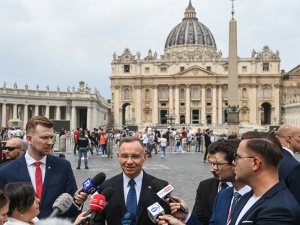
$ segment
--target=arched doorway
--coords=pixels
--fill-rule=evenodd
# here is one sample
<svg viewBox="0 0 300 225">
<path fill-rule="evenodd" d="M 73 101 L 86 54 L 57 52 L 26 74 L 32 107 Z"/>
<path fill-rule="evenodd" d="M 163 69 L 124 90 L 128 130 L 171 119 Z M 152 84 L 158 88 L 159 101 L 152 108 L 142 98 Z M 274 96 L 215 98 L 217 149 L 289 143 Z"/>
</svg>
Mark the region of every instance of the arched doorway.
<svg viewBox="0 0 300 225">
<path fill-rule="evenodd" d="M 160 113 L 160 123 L 163 124 L 167 124 L 167 119 L 166 114 L 167 116 L 167 110 L 161 110 Z"/>
<path fill-rule="evenodd" d="M 182 115 L 180 117 L 180 124 L 185 124 L 185 117 L 186 116 Z"/>
<path fill-rule="evenodd" d="M 266 102 L 262 104 L 261 107 L 262 111 L 261 109 L 261 123 L 262 125 L 271 124 L 271 104 L 267 102 Z"/>
<path fill-rule="evenodd" d="M 130 107 L 132 106 L 128 103 L 124 103 L 126 104 L 123 104 L 122 109 L 122 126 L 125 126 L 130 124 L 130 121 L 132 117 Z"/>
</svg>

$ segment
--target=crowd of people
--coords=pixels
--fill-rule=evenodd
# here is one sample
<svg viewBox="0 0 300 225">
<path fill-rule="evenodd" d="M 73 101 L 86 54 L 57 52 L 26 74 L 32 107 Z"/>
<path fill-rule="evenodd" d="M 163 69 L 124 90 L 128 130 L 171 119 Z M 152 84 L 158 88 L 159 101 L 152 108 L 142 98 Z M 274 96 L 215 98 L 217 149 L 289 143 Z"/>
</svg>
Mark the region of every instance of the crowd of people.
<svg viewBox="0 0 300 225">
<path fill-rule="evenodd" d="M 106 180 L 99 185 L 97 193 L 102 193 L 109 188 L 113 190 L 110 196 L 102 206 L 101 212 L 91 214 L 81 211 L 89 193 L 78 187 L 69 161 L 51 155 L 54 135 L 53 124 L 47 117 L 37 116 L 30 119 L 26 126 L 26 138 L 29 147 L 25 152 L 19 137 L 13 138 L 6 143 L 5 149 L 12 159 L 0 167 L 0 224 L 17 225 L 36 224 L 63 224 L 63 221 L 48 219 L 53 210 L 52 205 L 61 194 L 68 193 L 72 198 L 72 203 L 69 209 L 59 217 L 69 219 L 66 224 L 86 224 L 90 223 L 98 225 L 112 225 L 123 224 L 124 219 L 132 218 L 132 224 L 148 225 L 153 224 L 189 225 L 226 224 L 230 225 L 251 224 L 300 224 L 300 163 L 295 159 L 294 154 L 300 151 L 300 127 L 292 124 L 283 124 L 275 133 L 269 133 L 254 131 L 243 133 L 240 139 L 233 133 L 231 138 L 215 138 L 211 130 L 198 130 L 193 134 L 184 127 L 179 131 L 170 127 L 164 132 L 146 127 L 142 132 L 103 130 L 88 134 L 80 128 L 74 135 L 75 146 L 73 154 L 86 155 L 92 142 L 97 152 L 101 149 L 103 156 L 110 155 L 109 151 L 104 150 L 111 141 L 112 147 L 118 146 L 116 155 L 121 169 L 120 173 Z M 195 203 L 191 211 L 182 198 L 168 195 L 160 196 L 156 192 L 157 187 L 162 190 L 161 194 L 167 192 L 170 188 L 167 181 L 147 173 L 143 167 L 145 161 L 154 153 L 161 152 L 163 159 L 166 155 L 166 147 L 172 148 L 174 152 L 190 151 L 189 146 L 193 140 L 196 141 L 195 152 L 204 151 L 204 162 L 210 163 L 211 178 L 201 181 L 196 192 Z M 155 202 L 153 210 L 161 207 L 165 215 L 152 216 L 153 211 L 149 210 L 153 205 L 146 205 L 149 198 Z M 84 167 L 88 169 L 87 160 Z M 96 133 L 100 133 L 98 139 Z"/>
</svg>

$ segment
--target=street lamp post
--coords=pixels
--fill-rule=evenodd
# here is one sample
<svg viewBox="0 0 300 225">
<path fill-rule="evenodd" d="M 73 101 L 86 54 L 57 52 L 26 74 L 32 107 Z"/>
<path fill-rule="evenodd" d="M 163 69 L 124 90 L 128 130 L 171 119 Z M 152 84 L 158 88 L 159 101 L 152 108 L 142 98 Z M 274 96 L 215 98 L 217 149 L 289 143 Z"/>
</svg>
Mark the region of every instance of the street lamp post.
<svg viewBox="0 0 300 225">
<path fill-rule="evenodd" d="M 167 119 L 167 123 L 171 125 L 173 128 L 173 125 L 175 125 L 175 121 L 176 115 L 172 113 L 172 112 L 171 108 L 168 112 L 169 113 L 165 115 Z M 174 120 L 174 123 L 173 122 Z"/>
</svg>

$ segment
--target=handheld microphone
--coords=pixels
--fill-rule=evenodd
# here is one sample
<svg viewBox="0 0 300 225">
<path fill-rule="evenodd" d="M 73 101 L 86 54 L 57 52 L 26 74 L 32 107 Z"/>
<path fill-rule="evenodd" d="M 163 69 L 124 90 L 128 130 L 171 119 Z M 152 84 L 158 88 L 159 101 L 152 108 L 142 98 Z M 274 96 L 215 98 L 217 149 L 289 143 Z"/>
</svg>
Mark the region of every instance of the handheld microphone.
<svg viewBox="0 0 300 225">
<path fill-rule="evenodd" d="M 133 213 L 125 213 L 122 219 L 122 225 L 136 225 L 136 215 Z"/>
<path fill-rule="evenodd" d="M 106 175 L 102 172 L 101 172 L 97 174 L 93 179 L 89 178 L 82 183 L 83 187 L 83 192 L 90 194 L 94 194 L 98 189 L 98 186 L 103 183 L 106 178 Z"/>
<path fill-rule="evenodd" d="M 172 198 L 171 193 L 174 189 L 170 184 L 165 187 L 157 180 L 152 180 L 150 184 L 151 188 L 156 192 L 157 192 L 157 194 L 161 199 L 165 199 L 169 198 L 170 202 L 175 203 L 179 202 Z M 186 214 L 189 212 L 181 205 L 180 206 L 180 210 Z"/>
<path fill-rule="evenodd" d="M 112 187 L 107 187 L 100 193 L 102 194 L 94 194 L 90 202 L 90 210 L 85 214 L 88 215 L 91 211 L 92 213 L 89 224 L 92 225 L 94 224 L 94 221 L 97 214 L 102 212 L 104 208 L 105 208 L 107 204 L 107 200 L 112 196 L 113 192 L 113 191 Z"/>
<path fill-rule="evenodd" d="M 156 224 L 157 222 L 158 216 L 165 215 L 164 209 L 163 208 L 159 203 L 154 201 L 152 198 L 148 197 L 144 198 L 143 198 L 141 202 L 141 206 L 146 210 L 147 210 L 148 214 L 149 217 L 152 222 Z"/>
<path fill-rule="evenodd" d="M 59 214 L 63 214 L 72 206 L 73 198 L 67 193 L 63 193 L 56 199 L 52 207 L 55 210 L 50 214 L 49 218 L 57 217 Z"/>
</svg>

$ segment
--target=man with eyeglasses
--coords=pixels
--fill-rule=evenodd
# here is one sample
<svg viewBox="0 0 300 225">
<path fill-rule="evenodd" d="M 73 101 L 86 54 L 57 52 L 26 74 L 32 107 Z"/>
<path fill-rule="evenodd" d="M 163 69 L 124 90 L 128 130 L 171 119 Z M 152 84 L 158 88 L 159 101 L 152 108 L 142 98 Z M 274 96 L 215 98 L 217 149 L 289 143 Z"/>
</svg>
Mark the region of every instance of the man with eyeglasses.
<svg viewBox="0 0 300 225">
<path fill-rule="evenodd" d="M 125 213 L 130 213 L 135 215 L 136 219 L 136 224 L 147 225 L 153 225 L 153 223 L 148 216 L 147 210 L 143 209 L 140 203 L 144 197 L 149 197 L 160 204 L 164 209 L 166 213 L 170 213 L 169 206 L 161 199 L 158 196 L 149 186 L 152 180 L 158 180 L 164 187 L 168 185 L 168 182 L 159 179 L 146 173 L 143 169 L 143 165 L 147 157 L 143 144 L 139 138 L 133 137 L 125 137 L 121 140 L 118 154 L 117 152 L 118 161 L 123 172 L 122 173 L 111 178 L 102 183 L 99 188 L 99 193 L 110 185 L 114 190 L 113 196 L 108 201 L 107 205 L 100 215 L 99 213 L 95 221 L 95 225 L 102 224 L 112 225 L 118 224 L 122 224 L 122 219 Z"/>
<path fill-rule="evenodd" d="M 277 133 L 277 137 L 281 143 L 283 148 L 283 152 L 284 156 L 280 163 L 278 172 L 280 177 L 285 181 L 286 185 L 293 195 L 299 204 L 300 206 L 300 163 L 295 159 L 294 155 L 296 152 L 300 152 L 300 127 L 296 125 L 290 124 L 284 124 L 280 126 L 280 127 Z"/>
<path fill-rule="evenodd" d="M 22 156 L 22 155 L 24 151 L 24 145 L 22 139 L 15 137 L 17 138 L 13 138 L 9 140 L 8 140 L 4 148 L 5 152 L 6 160 L 7 161 L 1 164 L 0 163 L 0 167 L 1 167 L 14 160 Z"/>
<path fill-rule="evenodd" d="M 299 205 L 291 193 L 286 186 L 283 180 L 280 180 L 278 176 L 278 166 L 283 157 L 282 147 L 279 141 L 274 135 L 260 132 L 248 132 L 242 135 L 242 140 L 237 150 L 234 162 L 235 166 L 236 180 L 249 185 L 252 189 L 251 191 L 242 196 L 237 205 L 231 219 L 230 225 L 251 224 L 270 224 L 274 225 L 291 224 L 300 224 L 300 209 Z"/>
</svg>

